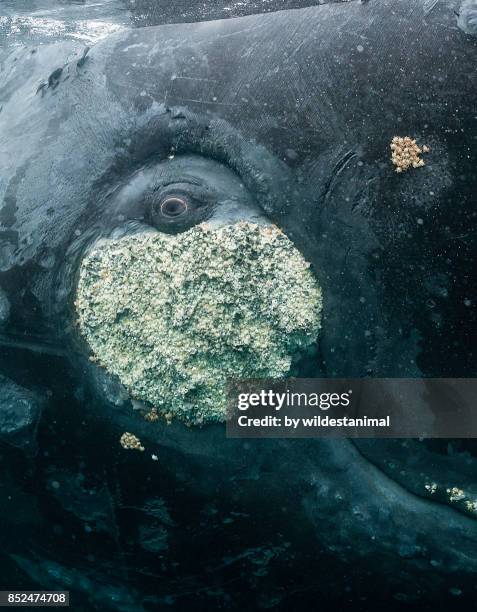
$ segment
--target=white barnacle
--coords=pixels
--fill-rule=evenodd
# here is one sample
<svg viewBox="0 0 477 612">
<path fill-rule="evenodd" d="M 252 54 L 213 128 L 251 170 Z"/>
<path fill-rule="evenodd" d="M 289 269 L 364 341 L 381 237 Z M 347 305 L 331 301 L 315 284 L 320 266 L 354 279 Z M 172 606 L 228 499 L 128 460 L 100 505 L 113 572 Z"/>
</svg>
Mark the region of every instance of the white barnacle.
<svg viewBox="0 0 477 612">
<path fill-rule="evenodd" d="M 456 501 L 460 501 L 465 498 L 465 494 L 463 490 L 457 487 L 453 487 L 451 488 L 447 488 L 446 491 L 449 497 L 449 500 L 452 502 Z"/>
<path fill-rule="evenodd" d="M 397 137 L 393 137 L 390 146 L 392 150 L 391 160 L 394 166 L 396 166 L 396 172 L 401 173 L 406 171 L 410 168 L 418 168 L 424 166 L 425 162 L 420 158 L 420 154 L 429 152 L 430 150 L 427 145 L 423 145 L 422 149 L 418 146 L 416 140 L 407 136 L 403 138 Z"/>
</svg>

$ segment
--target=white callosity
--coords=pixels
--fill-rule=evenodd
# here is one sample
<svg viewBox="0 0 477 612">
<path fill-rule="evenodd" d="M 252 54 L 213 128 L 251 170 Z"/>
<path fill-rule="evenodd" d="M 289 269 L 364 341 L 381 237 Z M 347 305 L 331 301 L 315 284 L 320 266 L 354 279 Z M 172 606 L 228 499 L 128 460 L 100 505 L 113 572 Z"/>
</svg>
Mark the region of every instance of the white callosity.
<svg viewBox="0 0 477 612">
<path fill-rule="evenodd" d="M 226 407 L 225 383 L 228 377 L 284 377 L 289 372 L 293 357 L 314 343 L 318 336 L 322 303 L 321 290 L 308 264 L 289 239 L 276 227 L 243 222 L 214 229 L 202 224 L 176 236 L 159 233 L 142 233 L 101 243 L 83 258 L 78 283 L 76 305 L 80 329 L 98 362 L 112 374 L 117 376 L 133 398 L 144 401 L 162 413 L 194 424 L 224 420 Z"/>
</svg>

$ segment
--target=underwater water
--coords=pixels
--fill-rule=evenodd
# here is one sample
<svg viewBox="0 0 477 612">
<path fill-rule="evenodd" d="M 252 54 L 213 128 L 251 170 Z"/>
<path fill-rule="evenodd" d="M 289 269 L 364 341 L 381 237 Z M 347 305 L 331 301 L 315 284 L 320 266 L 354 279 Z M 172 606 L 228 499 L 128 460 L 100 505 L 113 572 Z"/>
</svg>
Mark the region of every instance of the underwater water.
<svg viewBox="0 0 477 612">
<path fill-rule="evenodd" d="M 105 236 L 127 246 L 132 236 L 153 231 L 176 237 L 204 222 L 218 223 L 262 217 L 282 229 L 312 268 L 323 293 L 322 320 L 308 325 L 319 339 L 268 342 L 268 311 L 261 310 L 259 360 L 262 376 L 300 347 L 307 349 L 293 372 L 303 376 L 476 377 L 476 156 L 475 77 L 464 67 L 475 65 L 477 42 L 457 25 L 459 2 L 402 1 L 405 12 L 387 31 L 389 0 L 329 2 L 257 0 L 238 2 L 119 0 L 0 0 L 0 404 L 0 590 L 70 590 L 70 608 L 80 611 L 219 610 L 406 610 L 469 609 L 477 597 L 476 508 L 456 508 L 451 498 L 461 490 L 477 501 L 477 445 L 475 440 L 226 440 L 222 425 L 188 426 L 130 399 L 121 384 L 96 363 L 76 324 L 75 298 L 81 259 Z M 208 313 L 226 296 L 237 301 L 225 306 L 243 335 L 226 339 L 214 359 L 225 359 L 244 346 L 254 317 L 236 307 L 240 288 L 225 273 L 211 295 Z M 388 149 L 393 135 L 409 133 L 430 146 L 427 165 L 396 175 Z M 146 318 L 153 296 L 138 272 L 137 287 L 125 295 L 112 284 L 123 310 L 107 324 L 123 323 L 121 339 L 138 330 L 127 319 L 140 309 Z M 170 291 L 185 286 L 181 322 L 194 315 L 193 274 L 187 275 L 188 258 L 216 261 L 192 248 L 169 273 Z M 267 278 L 266 263 L 242 287 L 253 304 L 255 283 L 264 302 L 269 279 L 286 279 L 288 259 L 281 252 Z M 227 330 L 224 320 L 197 316 L 197 335 Z M 205 351 L 182 378 L 203 377 L 210 354 Z M 125 432 L 135 432 L 143 445 L 139 451 L 120 444 Z M 400 40 L 421 19 L 423 26 L 402 51 Z M 189 386 L 175 379 L 168 392 L 188 397 Z M 166 340 L 182 359 L 189 356 L 175 336 Z M 101 271 L 103 280 L 119 266 L 121 252 L 112 250 L 116 265 Z M 104 341 L 108 356 L 116 357 L 113 332 Z M 128 357 L 117 369 L 126 379 L 134 365 Z M 261 258 L 246 245 L 236 257 Z M 433 483 L 450 494 L 434 501 Z M 167 323 L 179 317 L 167 301 Z M 232 25 L 203 24 L 225 17 Z M 425 59 L 435 52 L 438 59 L 430 68 Z M 166 360 L 160 371 L 165 380 L 170 364 Z M 197 265 L 202 283 L 208 272 Z M 149 317 L 148 335 L 157 333 Z"/>
</svg>

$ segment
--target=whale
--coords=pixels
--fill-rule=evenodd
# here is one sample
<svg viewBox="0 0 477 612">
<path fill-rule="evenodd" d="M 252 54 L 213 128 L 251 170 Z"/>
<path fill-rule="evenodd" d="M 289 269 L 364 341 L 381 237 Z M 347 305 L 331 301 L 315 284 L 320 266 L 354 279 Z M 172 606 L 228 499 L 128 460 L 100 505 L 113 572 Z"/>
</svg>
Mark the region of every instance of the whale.
<svg viewBox="0 0 477 612">
<path fill-rule="evenodd" d="M 119 529 L 120 517 L 134 513 L 146 567 L 167 553 L 203 561 L 207 525 L 218 541 L 212 554 L 219 578 L 211 571 L 199 580 L 191 566 L 182 570 L 194 587 L 220 585 L 222 602 L 238 593 L 227 582 L 227 559 L 241 556 L 236 538 L 255 516 L 257 529 L 246 536 L 247 558 L 229 562 L 241 569 L 240 598 L 251 593 L 256 605 L 287 602 L 286 588 L 277 592 L 269 585 L 285 568 L 304 602 L 322 589 L 320 578 L 303 570 L 304 559 L 332 559 L 328 567 L 354 568 L 350 588 L 356 599 L 360 576 L 380 575 L 375 597 L 384 602 L 391 590 L 397 602 L 432 602 L 471 597 L 477 566 L 474 556 L 477 532 L 473 510 L 464 513 L 450 500 L 434 499 L 431 484 L 438 475 L 449 489 L 474 488 L 475 449 L 470 441 L 365 440 L 227 440 L 222 422 L 190 427 L 176 420 L 144 419 L 143 407 L 103 368 L 94 362 L 77 326 L 74 302 L 81 262 L 101 240 L 123 240 L 142 231 L 178 236 L 204 223 L 238 223 L 250 219 L 279 228 L 310 264 L 324 297 L 317 348 L 300 373 L 310 377 L 474 377 L 475 296 L 476 148 L 475 82 L 476 36 L 460 26 L 460 2 L 382 1 L 336 3 L 221 20 L 142 27 L 116 32 L 89 48 L 76 41 L 10 49 L 2 54 L 2 89 L 0 95 L 0 286 L 3 306 L 0 333 L 2 386 L 24 395 L 37 394 L 42 408 L 37 443 L 48 455 L 38 455 L 34 473 L 46 479 L 48 495 L 80 525 L 95 525 L 82 506 L 84 491 L 74 476 L 77 464 L 93 475 L 102 470 L 110 490 L 120 490 L 119 501 L 98 493 L 106 517 L 98 529 L 108 541 L 105 550 L 127 550 L 129 535 Z M 405 138 L 423 154 L 414 166 L 397 156 L 395 138 Z M 155 589 L 131 561 L 124 560 L 134 593 Z M 49 542 L 44 559 L 73 569 L 68 550 L 56 551 Z M 118 441 L 125 431 L 139 438 L 146 452 L 122 450 Z M 72 456 L 55 476 L 66 448 L 58 443 L 58 427 Z M 255 589 L 263 574 L 268 576 L 262 602 Z M 8 562 L 26 555 L 13 547 Z M 193 518 L 179 509 L 185 504 L 196 510 Z M 95 559 L 111 575 L 109 560 Z M 179 535 L 181 528 L 192 537 L 190 545 Z M 159 604 L 173 596 L 162 589 Z M 187 602 L 188 593 L 172 597 Z"/>
</svg>

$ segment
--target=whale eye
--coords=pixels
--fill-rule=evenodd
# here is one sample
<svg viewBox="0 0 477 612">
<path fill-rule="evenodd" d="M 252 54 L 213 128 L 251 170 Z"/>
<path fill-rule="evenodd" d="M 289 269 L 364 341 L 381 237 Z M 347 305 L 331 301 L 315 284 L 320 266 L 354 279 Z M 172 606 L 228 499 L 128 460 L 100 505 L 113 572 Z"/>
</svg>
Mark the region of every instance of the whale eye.
<svg viewBox="0 0 477 612">
<path fill-rule="evenodd" d="M 187 201 L 185 198 L 177 196 L 168 196 L 164 198 L 160 204 L 160 213 L 166 217 L 173 218 L 177 217 L 183 214 L 188 210 L 189 206 Z"/>
<path fill-rule="evenodd" d="M 202 185 L 182 182 L 172 185 L 160 186 L 150 191 L 142 201 L 146 211 L 147 219 L 151 225 L 162 231 L 174 233 L 186 230 L 190 227 L 205 220 L 212 213 L 218 194 Z"/>
</svg>

